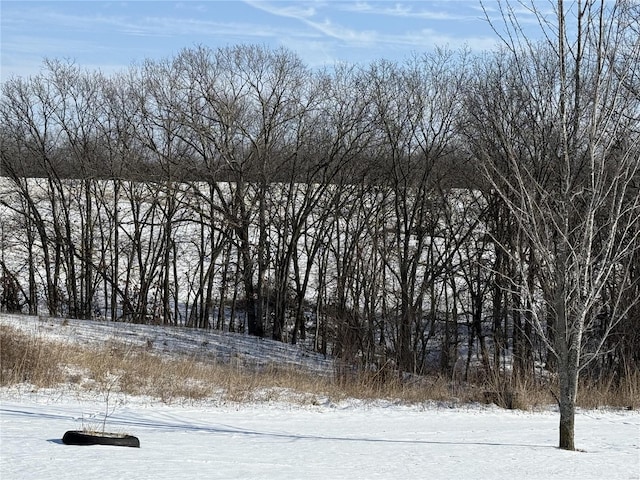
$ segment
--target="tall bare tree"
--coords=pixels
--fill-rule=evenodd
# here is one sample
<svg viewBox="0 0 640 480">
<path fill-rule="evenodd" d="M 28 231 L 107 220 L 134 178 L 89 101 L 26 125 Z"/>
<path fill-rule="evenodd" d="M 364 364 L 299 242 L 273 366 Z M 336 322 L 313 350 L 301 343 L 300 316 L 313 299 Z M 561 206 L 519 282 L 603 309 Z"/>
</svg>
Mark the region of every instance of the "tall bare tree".
<svg viewBox="0 0 640 480">
<path fill-rule="evenodd" d="M 375 122 L 379 135 L 380 146 L 381 178 L 377 180 L 388 185 L 392 189 L 391 204 L 392 209 L 390 230 L 393 236 L 392 249 L 384 258 L 389 272 L 397 286 L 396 294 L 399 298 L 396 343 L 397 361 L 400 370 L 413 371 L 416 367 L 416 347 L 423 330 L 423 309 L 430 284 L 441 274 L 450 251 L 437 258 L 431 257 L 435 264 L 424 264 L 430 245 L 434 242 L 446 200 L 440 188 L 444 166 L 451 157 L 454 150 L 455 130 L 455 119 L 461 107 L 460 96 L 464 82 L 464 70 L 456 68 L 465 58 L 444 49 L 431 54 L 412 59 L 401 67 L 385 61 L 373 65 L 369 74 L 370 95 L 375 106 Z"/>
<path fill-rule="evenodd" d="M 559 446 L 564 449 L 575 450 L 574 427 L 575 411 L 580 372 L 600 354 L 613 328 L 628 315 L 630 303 L 624 299 L 635 287 L 630 265 L 640 246 L 640 192 L 637 184 L 640 172 L 638 119 L 639 103 L 628 87 L 637 78 L 640 65 L 640 43 L 637 38 L 629 43 L 630 27 L 640 19 L 637 8 L 630 2 L 579 0 L 570 4 L 558 0 L 553 21 L 545 17 L 534 1 L 527 5 L 544 30 L 546 40 L 539 44 L 527 41 L 520 24 L 513 20 L 507 23 L 506 49 L 493 64 L 492 74 L 484 76 L 473 95 L 469 112 L 475 125 L 470 145 L 481 160 L 489 185 L 498 193 L 519 226 L 518 233 L 532 251 L 523 259 L 518 251 L 510 251 L 516 268 L 510 283 L 526 301 L 521 306 L 556 362 L 559 390 L 557 397 L 560 410 Z M 606 295 L 609 281 L 617 285 L 615 295 Z M 506 4 L 503 11 L 505 18 L 516 18 L 508 14 L 514 6 Z"/>
</svg>

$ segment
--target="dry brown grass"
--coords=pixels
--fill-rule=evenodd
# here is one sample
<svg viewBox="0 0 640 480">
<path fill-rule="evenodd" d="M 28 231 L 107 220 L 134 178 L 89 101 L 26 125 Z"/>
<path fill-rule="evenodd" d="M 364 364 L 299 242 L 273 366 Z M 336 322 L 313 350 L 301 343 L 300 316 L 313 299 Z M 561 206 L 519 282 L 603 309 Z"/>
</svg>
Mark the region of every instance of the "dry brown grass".
<svg viewBox="0 0 640 480">
<path fill-rule="evenodd" d="M 116 392 L 131 395 L 144 395 L 159 399 L 167 403 L 206 399 L 214 399 L 225 402 L 273 401 L 284 400 L 307 404 L 322 402 L 337 402 L 350 398 L 366 400 L 385 400 L 410 404 L 430 402 L 471 403 L 494 403 L 502 407 L 526 410 L 554 403 L 551 386 L 500 376 L 492 378 L 478 375 L 467 382 L 435 375 L 423 377 L 401 377 L 392 371 L 362 372 L 341 368 L 325 376 L 303 370 L 273 365 L 259 368 L 243 366 L 239 363 L 224 364 L 210 359 L 191 357 L 162 357 L 145 348 L 111 342 L 100 348 L 91 348 L 52 342 L 36 334 L 28 334 L 7 326 L 0 326 L 0 386 L 27 383 L 44 388 L 65 384 L 104 395 Z M 626 381 L 617 384 L 601 382 L 597 384 L 584 383 L 579 394 L 579 406 L 590 408 L 609 406 L 640 409 L 640 374 L 628 376 Z"/>
<path fill-rule="evenodd" d="M 624 408 L 632 410 L 636 410 L 640 408 L 640 372 L 629 372 L 623 379 L 609 378 L 598 381 L 582 380 L 579 390 L 578 401 L 578 405 L 583 408 L 592 409 L 604 407 Z"/>
<path fill-rule="evenodd" d="M 45 341 L 36 334 L 31 335 L 19 331 L 7 326 L 0 325 L 0 385 L 8 385 L 20 383 L 29 383 L 37 387 L 51 387 L 64 380 L 64 376 L 62 368 L 64 353 L 58 346 Z"/>
</svg>

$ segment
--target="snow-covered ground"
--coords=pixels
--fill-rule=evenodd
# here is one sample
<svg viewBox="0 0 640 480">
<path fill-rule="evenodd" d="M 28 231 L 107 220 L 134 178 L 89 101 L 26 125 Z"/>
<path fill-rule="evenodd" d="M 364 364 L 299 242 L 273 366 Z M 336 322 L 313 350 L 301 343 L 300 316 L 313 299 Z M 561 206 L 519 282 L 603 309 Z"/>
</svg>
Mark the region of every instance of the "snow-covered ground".
<svg viewBox="0 0 640 480">
<path fill-rule="evenodd" d="M 168 405 L 146 397 L 116 397 L 110 403 L 115 406 L 107 420 L 107 430 L 134 434 L 140 439 L 141 449 L 103 446 L 80 447 L 63 445 L 61 439 L 65 431 L 80 429 L 85 422 L 98 419 L 105 408 L 101 395 L 65 388 L 32 391 L 25 385 L 0 389 L 0 476 L 1 480 L 74 478 L 109 479 L 344 479 L 526 479 L 640 479 L 640 411 L 579 411 L 576 420 L 576 445 L 584 451 L 568 452 L 557 449 L 558 414 L 552 409 L 540 412 L 509 411 L 478 405 L 453 408 L 443 404 L 402 405 L 391 402 L 365 403 L 353 400 L 336 404 L 328 402 L 300 405 L 293 402 L 239 404 L 205 400 L 194 403 Z M 85 322 L 30 319 L 22 323 L 24 328 L 37 328 L 40 334 L 59 338 L 55 332 L 75 332 L 66 339 L 90 337 L 97 341 L 95 325 Z M 289 362 L 302 361 L 320 369 L 320 360 L 295 348 L 281 347 L 278 353 L 266 353 L 270 342 L 262 342 L 263 353 L 244 352 L 249 345 L 235 347 L 245 355 L 263 355 L 271 360 L 290 354 Z M 171 329 L 154 340 L 169 349 L 188 349 L 189 340 L 170 338 Z M 159 330 L 127 326 L 128 338 L 135 339 L 161 334 Z M 23 321 L 25 317 L 0 317 L 0 323 Z M 202 333 L 197 333 L 198 343 L 202 347 Z M 236 337 L 224 334 L 225 342 Z M 212 333 L 207 345 L 215 344 Z M 115 328 L 105 324 L 101 328 Z"/>
<path fill-rule="evenodd" d="M 34 394 L 2 400 L 0 407 L 1 443 L 0 478 L 37 480 L 65 478 L 116 479 L 344 479 L 524 479 L 640 479 L 640 414 L 624 412 L 581 412 L 577 418 L 577 443 L 585 452 L 569 452 L 556 449 L 558 417 L 554 412 L 526 413 L 500 410 L 496 408 L 423 408 L 392 405 L 361 405 L 354 403 L 305 407 L 280 404 L 217 406 L 172 406 L 132 399 L 117 409 L 107 422 L 111 429 L 136 435 L 141 441 L 141 449 L 103 446 L 66 446 L 60 440 L 65 431 L 80 428 L 80 415 L 101 410 L 101 402 L 80 400 L 63 395 Z"/>
</svg>

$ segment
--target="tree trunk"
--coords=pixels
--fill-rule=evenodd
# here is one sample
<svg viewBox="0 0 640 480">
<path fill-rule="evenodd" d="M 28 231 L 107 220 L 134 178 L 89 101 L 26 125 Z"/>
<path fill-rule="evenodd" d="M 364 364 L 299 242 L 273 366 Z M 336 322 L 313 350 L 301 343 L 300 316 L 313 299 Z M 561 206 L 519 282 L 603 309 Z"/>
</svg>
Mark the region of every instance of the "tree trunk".
<svg viewBox="0 0 640 480">
<path fill-rule="evenodd" d="M 579 371 L 578 369 L 580 341 L 579 343 L 581 325 L 571 321 L 566 310 L 566 301 L 567 295 L 563 270 L 558 268 L 557 276 L 559 288 L 554 302 L 556 322 L 556 347 L 560 396 L 558 400 L 560 413 L 559 440 L 559 448 L 567 450 L 575 450 L 574 431 L 576 401 Z M 561 260 L 566 259 L 566 254 L 561 247 L 558 254 Z M 558 265 L 563 265 L 565 261 L 561 261 Z"/>
<path fill-rule="evenodd" d="M 575 435 L 574 430 L 577 387 L 577 380 L 578 376 L 577 369 L 570 369 L 560 368 L 560 391 L 559 406 L 560 414 L 559 437 L 559 448 L 566 450 L 575 450 Z"/>
<path fill-rule="evenodd" d="M 560 409 L 559 448 L 566 450 L 575 450 L 574 433 L 575 409 L 574 402 L 568 401 L 563 402 L 561 399 L 560 405 Z"/>
</svg>

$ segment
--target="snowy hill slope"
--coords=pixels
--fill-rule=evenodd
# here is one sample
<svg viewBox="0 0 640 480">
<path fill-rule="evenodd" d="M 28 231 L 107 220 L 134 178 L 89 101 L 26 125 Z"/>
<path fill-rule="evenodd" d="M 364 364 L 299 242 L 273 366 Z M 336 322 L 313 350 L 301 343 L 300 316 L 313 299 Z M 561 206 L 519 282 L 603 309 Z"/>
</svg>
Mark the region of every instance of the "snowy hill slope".
<svg viewBox="0 0 640 480">
<path fill-rule="evenodd" d="M 185 355 L 198 358 L 209 358 L 220 362 L 259 367 L 271 364 L 307 369 L 318 373 L 330 373 L 333 368 L 332 360 L 302 347 L 235 333 L 199 330 L 181 327 L 166 327 L 95 321 L 16 315 L 0 314 L 0 325 L 8 325 L 26 332 L 43 336 L 52 340 L 73 344 L 101 346 L 109 342 L 143 348 L 153 353 L 177 356 Z"/>
</svg>

